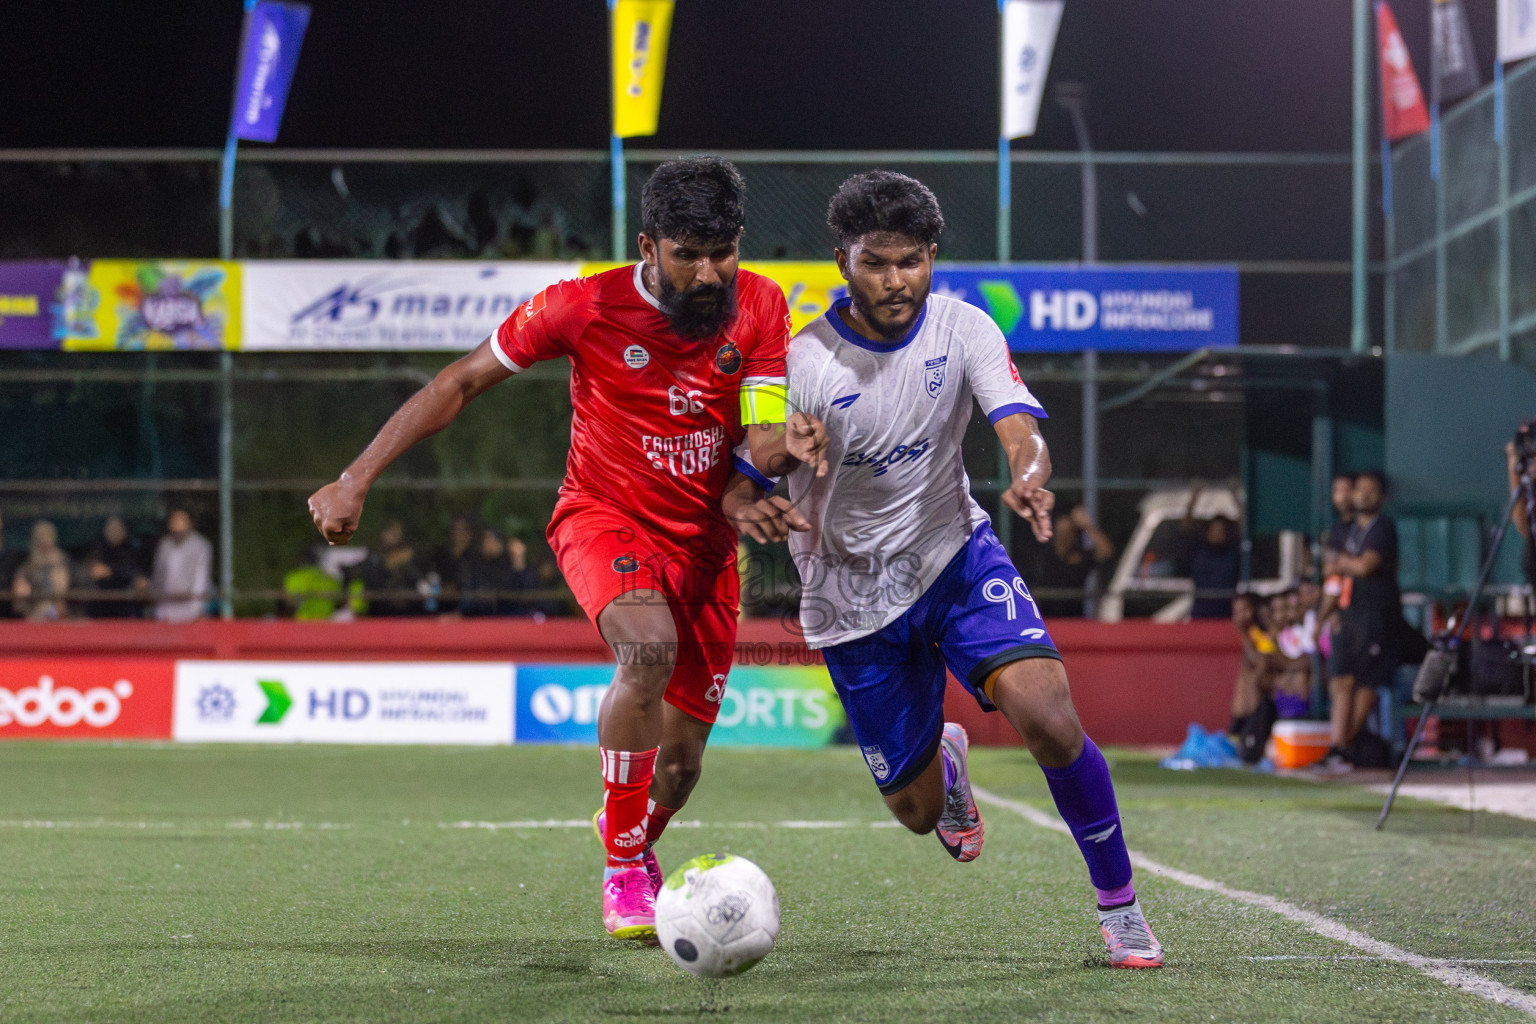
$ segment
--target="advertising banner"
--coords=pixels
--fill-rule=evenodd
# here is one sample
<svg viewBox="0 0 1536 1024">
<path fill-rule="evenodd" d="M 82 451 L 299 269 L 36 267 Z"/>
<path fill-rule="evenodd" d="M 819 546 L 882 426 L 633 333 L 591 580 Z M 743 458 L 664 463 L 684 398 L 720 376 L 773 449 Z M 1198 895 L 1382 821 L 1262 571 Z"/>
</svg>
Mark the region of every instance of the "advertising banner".
<svg viewBox="0 0 1536 1024">
<path fill-rule="evenodd" d="M 170 739 L 174 663 L 168 660 L 47 658 L 0 661 L 0 740 L 24 738 L 73 739 Z"/>
<path fill-rule="evenodd" d="M 1498 60 L 1503 64 L 1536 55 L 1536 0 L 1498 0 L 1498 15 L 1497 38 Z"/>
<path fill-rule="evenodd" d="M 0 262 L 0 349 L 56 349 L 61 345 L 54 328 L 55 318 L 54 307 L 57 302 L 66 264 L 58 262 Z"/>
<path fill-rule="evenodd" d="M 673 12 L 673 0 L 613 0 L 611 17 L 611 46 L 613 105 L 613 135 L 619 138 L 654 135 L 657 128 L 667 49 Z"/>
<path fill-rule="evenodd" d="M 183 661 L 176 664 L 173 735 L 177 741 L 216 742 L 300 742 L 386 744 L 510 744 L 513 739 L 513 667 L 507 663 L 424 662 L 418 663 Z"/>
<path fill-rule="evenodd" d="M 1031 136 L 1035 133 L 1038 115 L 1058 27 L 1065 6 L 1063 0 L 1008 0 L 1003 8 L 1002 85 L 1002 136 L 1009 139 Z"/>
<path fill-rule="evenodd" d="M 259 0 L 251 10 L 246 22 L 233 116 L 232 132 L 237 138 L 265 142 L 275 142 L 311 11 L 307 4 Z"/>
<path fill-rule="evenodd" d="M 966 268 L 941 264 L 935 270 L 933 292 L 962 299 L 987 311 L 1006 336 L 1011 349 L 1018 352 L 1101 351 L 1172 351 L 1235 346 L 1239 337 L 1237 272 L 1231 268 L 1177 269 L 1143 268 L 1052 268 L 1021 266 Z"/>
<path fill-rule="evenodd" d="M 152 261 L 107 259 L 91 261 L 88 270 L 71 268 L 65 272 L 60 297 L 64 349 L 121 351 L 234 349 L 239 347 L 240 265 L 230 261 Z"/>
<path fill-rule="evenodd" d="M 720 713 L 710 738 L 711 745 L 813 748 L 827 745 L 847 720 L 824 667 L 741 666 L 733 668 L 720 698 Z M 612 664 L 564 664 L 518 664 L 517 669 L 517 742 L 537 744 L 597 744 L 597 710 L 615 672 Z"/>
<path fill-rule="evenodd" d="M 518 306 L 549 285 L 581 275 L 581 264 L 574 262 L 513 262 L 249 261 L 244 264 L 244 300 L 243 347 L 247 350 L 470 350 L 486 339 Z"/>
</svg>

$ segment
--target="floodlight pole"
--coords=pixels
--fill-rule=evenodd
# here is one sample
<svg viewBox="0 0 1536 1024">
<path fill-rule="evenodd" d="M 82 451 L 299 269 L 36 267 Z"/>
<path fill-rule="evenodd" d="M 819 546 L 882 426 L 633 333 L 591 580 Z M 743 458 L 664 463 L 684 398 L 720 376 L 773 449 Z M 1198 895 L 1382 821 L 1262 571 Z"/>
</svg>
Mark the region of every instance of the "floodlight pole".
<svg viewBox="0 0 1536 1024">
<path fill-rule="evenodd" d="M 233 505 L 234 468 L 233 445 L 233 356 L 226 337 L 220 356 L 219 497 L 219 602 L 221 619 L 233 619 L 234 563 Z M 242 0 L 244 19 L 236 64 L 236 77 L 230 124 L 221 164 L 219 200 L 219 255 L 221 260 L 230 262 L 234 257 L 232 200 L 238 145 L 235 129 L 234 105 L 238 98 L 240 66 L 256 0 Z"/>
<path fill-rule="evenodd" d="M 1368 233 L 1367 208 L 1369 195 L 1368 88 L 1370 41 L 1369 22 L 1370 0 L 1353 0 L 1352 151 L 1352 182 L 1351 351 L 1364 354 L 1369 348 L 1367 258 Z"/>
<path fill-rule="evenodd" d="M 1011 171 L 1010 140 L 1006 133 L 1007 113 L 1007 99 L 1004 82 L 1000 82 L 999 95 L 1000 102 L 997 176 L 998 180 L 997 245 L 997 261 L 1004 263 L 1011 261 Z M 999 28 L 999 73 L 1001 78 L 1006 79 L 1006 12 L 1007 0 L 998 0 Z"/>
<path fill-rule="evenodd" d="M 1086 267 L 1098 263 L 1098 197 L 1096 174 L 1085 112 L 1088 95 L 1087 87 L 1078 83 L 1059 83 L 1055 89 L 1055 100 L 1071 117 L 1081 155 L 1082 261 Z M 1083 351 L 1082 416 L 1083 421 L 1082 448 L 1083 505 L 1089 517 L 1096 526 L 1099 521 L 1099 474 L 1098 461 L 1099 407 L 1097 350 L 1088 348 Z M 1097 610 L 1096 577 L 1090 573 L 1085 583 L 1084 614 L 1086 618 L 1095 618 Z"/>
</svg>

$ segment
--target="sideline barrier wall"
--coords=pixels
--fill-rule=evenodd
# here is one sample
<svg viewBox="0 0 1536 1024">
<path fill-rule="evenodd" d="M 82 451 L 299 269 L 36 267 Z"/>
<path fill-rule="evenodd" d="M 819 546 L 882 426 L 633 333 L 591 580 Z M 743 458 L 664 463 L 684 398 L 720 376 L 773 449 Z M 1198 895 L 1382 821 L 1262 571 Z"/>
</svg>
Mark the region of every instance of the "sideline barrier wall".
<svg viewBox="0 0 1536 1024">
<path fill-rule="evenodd" d="M 0 625 L 0 739 L 59 737 L 313 742 L 594 743 L 595 709 L 611 672 L 607 649 L 586 621 L 379 619 L 351 623 L 211 620 L 179 626 L 137 621 Z M 1190 721 L 1223 726 L 1240 647 L 1229 625 L 1221 621 L 1168 625 L 1060 620 L 1050 628 L 1064 656 L 1084 728 L 1100 743 L 1155 745 L 1176 744 Z M 716 743 L 817 747 L 830 741 L 844 720 L 819 659 L 777 620 L 742 622 L 730 684 L 724 693 Z M 1015 745 L 1019 740 L 999 714 L 985 715 L 952 679 L 945 708 L 980 744 Z"/>
</svg>

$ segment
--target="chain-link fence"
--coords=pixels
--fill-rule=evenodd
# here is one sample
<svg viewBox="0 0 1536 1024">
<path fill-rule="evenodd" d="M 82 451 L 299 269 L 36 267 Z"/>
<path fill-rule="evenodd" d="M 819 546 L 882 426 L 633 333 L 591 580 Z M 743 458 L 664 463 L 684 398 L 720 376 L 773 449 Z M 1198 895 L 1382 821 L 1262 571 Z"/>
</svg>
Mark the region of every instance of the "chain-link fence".
<svg viewBox="0 0 1536 1024">
<path fill-rule="evenodd" d="M 1510 68 L 1503 87 L 1502 108 L 1498 89 L 1492 85 L 1443 114 L 1437 168 L 1433 142 L 1426 134 L 1398 144 L 1392 152 L 1392 201 L 1385 221 L 1388 255 L 1385 333 L 1388 350 L 1458 354 L 1488 350 L 1536 369 L 1536 62 Z"/>
</svg>

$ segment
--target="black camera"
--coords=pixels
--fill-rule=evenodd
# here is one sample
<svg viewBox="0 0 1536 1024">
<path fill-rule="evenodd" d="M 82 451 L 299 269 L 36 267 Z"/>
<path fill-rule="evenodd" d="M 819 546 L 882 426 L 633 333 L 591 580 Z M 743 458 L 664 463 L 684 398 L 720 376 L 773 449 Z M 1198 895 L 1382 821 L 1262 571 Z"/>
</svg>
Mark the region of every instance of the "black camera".
<svg viewBox="0 0 1536 1024">
<path fill-rule="evenodd" d="M 1528 462 L 1536 457 L 1536 418 L 1524 422 L 1517 429 L 1514 439 L 1514 445 L 1517 458 L 1523 462 Z"/>
</svg>

